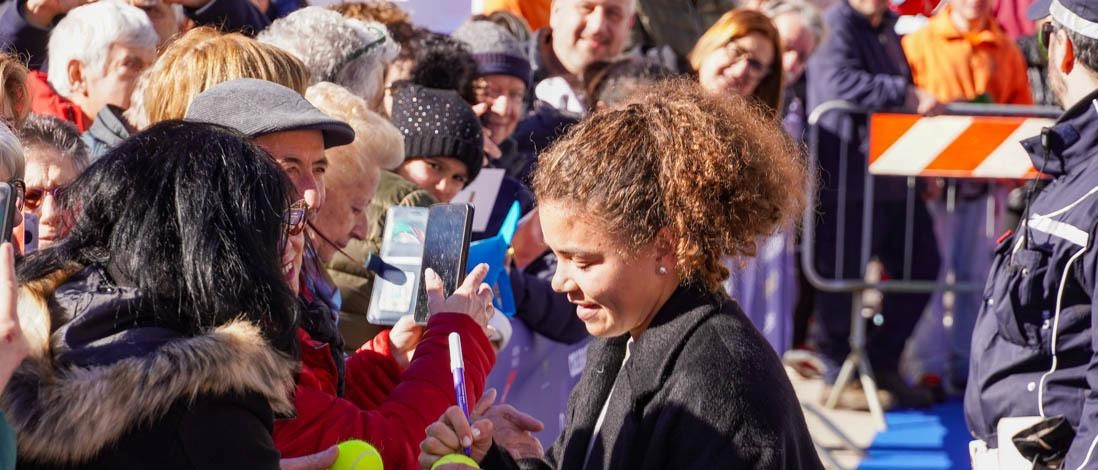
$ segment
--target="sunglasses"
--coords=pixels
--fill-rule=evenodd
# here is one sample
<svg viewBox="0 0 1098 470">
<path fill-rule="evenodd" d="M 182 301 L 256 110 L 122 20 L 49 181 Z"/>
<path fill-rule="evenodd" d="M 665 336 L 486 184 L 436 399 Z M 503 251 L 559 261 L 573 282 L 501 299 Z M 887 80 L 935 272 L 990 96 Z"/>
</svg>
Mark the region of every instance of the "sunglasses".
<svg viewBox="0 0 1098 470">
<path fill-rule="evenodd" d="M 12 187 L 15 194 L 15 207 L 17 211 L 22 211 L 26 203 L 26 190 L 25 183 L 20 179 L 16 179 L 9 180 L 8 184 Z"/>
<path fill-rule="evenodd" d="M 1048 55 L 1048 49 L 1052 35 L 1056 29 L 1055 25 L 1050 21 L 1042 24 L 1037 35 L 1037 41 L 1038 49 L 1042 57 L 1047 59 Z"/>
<path fill-rule="evenodd" d="M 286 229 L 286 233 L 290 236 L 295 236 L 302 233 L 306 225 L 308 210 L 308 205 L 304 199 L 294 202 L 284 213 L 282 222 Z"/>
<path fill-rule="evenodd" d="M 24 203 L 26 210 L 36 211 L 41 205 L 44 200 L 44 198 L 47 194 L 52 198 L 56 200 L 63 188 L 61 187 L 56 187 L 52 189 L 33 188 L 25 190 Z"/>
</svg>

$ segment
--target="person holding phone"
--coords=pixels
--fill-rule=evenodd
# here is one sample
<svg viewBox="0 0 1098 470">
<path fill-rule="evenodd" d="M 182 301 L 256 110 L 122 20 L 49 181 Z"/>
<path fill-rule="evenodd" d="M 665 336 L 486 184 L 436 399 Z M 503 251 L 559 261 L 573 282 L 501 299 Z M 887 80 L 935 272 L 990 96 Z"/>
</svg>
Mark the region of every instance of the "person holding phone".
<svg viewBox="0 0 1098 470">
<path fill-rule="evenodd" d="M 552 282 L 555 290 L 566 294 L 590 333 L 599 338 L 590 346 L 585 372 L 571 395 L 565 428 L 543 459 L 522 460 L 521 468 L 601 469 L 732 468 L 821 468 L 798 402 L 778 357 L 720 284 L 729 275 L 720 258 L 754 254 L 756 241 L 789 223 L 805 205 L 805 193 L 788 188 L 806 183 L 806 169 L 775 119 L 739 98 L 708 93 L 697 83 L 676 79 L 652 87 L 627 104 L 593 114 L 540 157 L 533 181 L 545 240 L 559 260 Z M 472 456 L 485 469 L 519 468 L 517 463 L 492 439 L 502 426 L 475 416 L 472 426 L 458 407 L 451 407 L 429 429 L 421 445 L 420 464 L 425 470 L 442 457 L 472 446 Z"/>
</svg>

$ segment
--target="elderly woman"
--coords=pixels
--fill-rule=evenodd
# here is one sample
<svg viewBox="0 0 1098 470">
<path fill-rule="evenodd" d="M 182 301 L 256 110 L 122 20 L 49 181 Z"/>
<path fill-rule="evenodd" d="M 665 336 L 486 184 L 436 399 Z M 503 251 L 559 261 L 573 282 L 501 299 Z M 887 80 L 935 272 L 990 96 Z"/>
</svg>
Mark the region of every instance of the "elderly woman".
<svg viewBox="0 0 1098 470">
<path fill-rule="evenodd" d="M 36 221 L 36 227 L 27 227 L 27 232 L 38 235 L 33 240 L 29 237 L 24 241 L 37 249 L 47 248 L 66 233 L 67 228 L 58 197 L 59 191 L 78 177 L 89 164 L 88 151 L 77 130 L 72 124 L 53 117 L 33 115 L 19 131 L 18 135 L 26 158 L 24 212 L 27 221 Z"/>
<path fill-rule="evenodd" d="M 180 469 L 205 468 L 279 468 L 279 454 L 270 435 L 274 415 L 292 413 L 295 302 L 277 264 L 288 234 L 304 215 L 288 211 L 293 188 L 277 166 L 264 152 L 235 133 L 206 125 L 166 122 L 132 138 L 91 166 L 62 196 L 80 207 L 69 235 L 51 247 L 28 256 L 20 268 L 20 320 L 31 350 L 27 360 L 16 372 L 0 403 L 18 435 L 20 468 L 139 468 L 155 461 L 157 468 Z"/>
<path fill-rule="evenodd" d="M 783 86 L 782 63 L 779 57 L 781 50 L 781 39 L 772 22 L 762 13 L 752 10 L 739 9 L 730 11 L 724 15 L 701 36 L 688 58 L 697 75 L 698 80 L 705 89 L 714 93 L 730 93 L 742 96 L 750 96 L 771 109 L 776 114 L 780 108 Z"/>
<path fill-rule="evenodd" d="M 367 101 L 370 110 L 378 111 L 382 109 L 384 74 L 389 62 L 396 58 L 399 48 L 382 23 L 362 21 L 344 17 L 338 13 L 321 7 L 306 7 L 274 22 L 257 36 L 258 41 L 279 47 L 291 53 L 304 62 L 311 75 L 311 84 L 326 81 L 341 85 Z"/>
<path fill-rule="evenodd" d="M 589 348 L 587 366 L 570 399 L 565 429 L 543 461 L 531 462 L 524 468 L 653 469 L 680 468 L 821 468 L 794 393 L 777 357 L 720 285 L 729 272 L 720 264 L 721 257 L 752 252 L 756 240 L 793 219 L 804 204 L 804 193 L 788 188 L 806 180 L 805 167 L 773 119 L 738 98 L 706 92 L 693 82 L 675 81 L 655 86 L 631 104 L 593 114 L 541 156 L 534 180 L 545 238 L 559 260 L 553 279 L 553 289 L 566 294 L 595 340 Z M 426 469 L 445 454 L 460 453 L 464 443 L 484 468 L 511 468 L 510 456 L 493 445 L 493 433 L 502 429 L 480 420 L 471 427 L 459 408 L 452 407 L 433 425 L 421 447 L 420 465 Z"/>
</svg>

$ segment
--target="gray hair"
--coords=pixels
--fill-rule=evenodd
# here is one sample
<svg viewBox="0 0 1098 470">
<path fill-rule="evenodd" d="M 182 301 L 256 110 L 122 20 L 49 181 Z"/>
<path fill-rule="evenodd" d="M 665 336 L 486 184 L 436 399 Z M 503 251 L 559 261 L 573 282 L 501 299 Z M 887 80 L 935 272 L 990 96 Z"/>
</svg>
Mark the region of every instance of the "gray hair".
<svg viewBox="0 0 1098 470">
<path fill-rule="evenodd" d="M 107 58 L 112 44 L 119 44 L 143 48 L 155 48 L 159 38 L 146 13 L 140 9 L 129 5 L 110 2 L 96 2 L 73 9 L 53 28 L 48 44 L 48 80 L 59 95 L 68 96 L 72 93 L 68 70 L 69 61 L 76 60 L 83 64 L 85 72 L 93 71 L 98 75 L 105 71 Z"/>
<path fill-rule="evenodd" d="M 52 116 L 32 115 L 18 132 L 18 136 L 22 144 L 24 150 L 37 146 L 55 149 L 66 159 L 70 160 L 78 171 L 83 171 L 90 163 L 89 150 L 81 138 L 80 132 L 73 124 Z"/>
<path fill-rule="evenodd" d="M 827 33 L 826 24 L 818 7 L 812 3 L 804 0 L 771 0 L 764 5 L 763 9 L 763 13 L 772 20 L 784 14 L 796 14 L 800 19 L 802 24 L 814 34 L 817 46 L 822 43 Z"/>
<path fill-rule="evenodd" d="M 10 128 L 4 124 L 0 124 L 0 181 L 4 181 L 16 178 L 23 178 L 25 169 L 25 160 L 22 148 L 18 139 Z"/>
<path fill-rule="evenodd" d="M 400 48 L 383 24 L 376 22 L 366 22 L 345 17 L 334 11 L 320 7 L 307 7 L 296 11 L 274 22 L 256 37 L 259 41 L 284 49 L 302 60 L 311 73 L 311 84 L 330 81 L 347 88 L 359 96 L 368 98 L 377 95 L 383 87 L 383 74 L 387 64 L 397 57 Z"/>
</svg>

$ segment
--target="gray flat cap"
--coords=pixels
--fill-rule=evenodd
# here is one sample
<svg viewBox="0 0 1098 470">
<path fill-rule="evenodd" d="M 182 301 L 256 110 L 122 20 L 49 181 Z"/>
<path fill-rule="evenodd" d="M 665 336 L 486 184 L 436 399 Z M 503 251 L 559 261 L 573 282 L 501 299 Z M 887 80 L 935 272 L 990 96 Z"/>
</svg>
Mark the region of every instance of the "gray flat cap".
<svg viewBox="0 0 1098 470">
<path fill-rule="evenodd" d="M 331 117 L 318 110 L 296 91 L 270 81 L 248 78 L 243 78 L 220 83 L 199 94 L 190 105 L 184 118 L 189 121 L 216 124 L 235 129 L 246 135 L 253 137 L 278 132 L 296 130 L 318 130 L 322 132 L 325 148 L 345 145 L 353 142 L 355 135 L 353 129 L 347 124 Z"/>
</svg>

